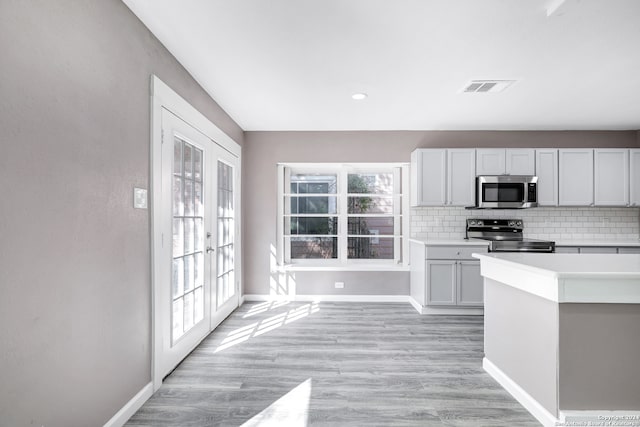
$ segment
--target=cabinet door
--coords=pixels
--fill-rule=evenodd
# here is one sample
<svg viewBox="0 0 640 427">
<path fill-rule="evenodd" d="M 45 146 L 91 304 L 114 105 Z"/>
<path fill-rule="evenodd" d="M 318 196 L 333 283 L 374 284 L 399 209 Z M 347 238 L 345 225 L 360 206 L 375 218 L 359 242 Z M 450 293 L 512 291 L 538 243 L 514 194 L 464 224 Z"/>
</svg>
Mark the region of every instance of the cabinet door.
<svg viewBox="0 0 640 427">
<path fill-rule="evenodd" d="M 446 149 L 418 149 L 413 152 L 411 158 L 411 202 L 412 206 L 443 206 L 446 202 Z"/>
<path fill-rule="evenodd" d="M 623 149 L 595 149 L 594 154 L 594 197 L 596 206 L 627 206 L 629 203 L 629 150 Z"/>
<path fill-rule="evenodd" d="M 427 261 L 427 305 L 456 305 L 456 261 Z"/>
<path fill-rule="evenodd" d="M 559 152 L 559 205 L 564 206 L 593 206 L 593 149 L 561 149 Z"/>
<path fill-rule="evenodd" d="M 483 306 L 483 279 L 480 273 L 480 261 L 459 261 L 457 264 L 457 305 L 462 306 Z"/>
<path fill-rule="evenodd" d="M 566 253 L 577 254 L 580 252 L 578 247 L 570 247 L 560 246 L 556 246 L 555 252 L 558 253 Z"/>
<path fill-rule="evenodd" d="M 622 247 L 618 248 L 618 253 L 621 254 L 640 254 L 640 247 Z"/>
<path fill-rule="evenodd" d="M 500 175 L 505 174 L 506 170 L 505 157 L 505 149 L 476 149 L 476 171 L 477 175 Z"/>
<path fill-rule="evenodd" d="M 470 206 L 475 204 L 475 184 L 476 170 L 475 149 L 450 149 L 447 153 L 448 163 L 447 172 L 448 204 L 455 206 Z"/>
<path fill-rule="evenodd" d="M 630 152 L 630 206 L 640 206 L 640 149 L 631 149 Z"/>
<path fill-rule="evenodd" d="M 541 206 L 558 206 L 558 151 L 553 149 L 548 150 L 544 150 L 536 150 L 536 174 L 538 177 L 538 183 L 537 188 L 538 204 Z"/>
<path fill-rule="evenodd" d="M 581 254 L 613 254 L 617 253 L 617 248 L 615 247 L 580 247 L 580 250 L 579 248 Z"/>
<path fill-rule="evenodd" d="M 506 173 L 510 175 L 535 175 L 535 149 L 506 149 Z"/>
</svg>

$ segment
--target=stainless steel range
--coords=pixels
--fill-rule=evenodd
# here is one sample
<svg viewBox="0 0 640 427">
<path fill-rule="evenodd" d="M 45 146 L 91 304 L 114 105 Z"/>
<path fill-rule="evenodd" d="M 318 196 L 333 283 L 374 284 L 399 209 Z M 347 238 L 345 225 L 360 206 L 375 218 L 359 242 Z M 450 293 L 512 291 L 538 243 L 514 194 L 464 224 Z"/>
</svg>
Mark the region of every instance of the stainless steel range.
<svg viewBox="0 0 640 427">
<path fill-rule="evenodd" d="M 520 219 L 490 219 L 481 218 L 477 219 L 467 219 L 466 236 L 467 239 L 480 239 L 490 241 L 489 252 L 555 252 L 555 242 L 540 240 L 523 238 L 523 221 Z"/>
</svg>

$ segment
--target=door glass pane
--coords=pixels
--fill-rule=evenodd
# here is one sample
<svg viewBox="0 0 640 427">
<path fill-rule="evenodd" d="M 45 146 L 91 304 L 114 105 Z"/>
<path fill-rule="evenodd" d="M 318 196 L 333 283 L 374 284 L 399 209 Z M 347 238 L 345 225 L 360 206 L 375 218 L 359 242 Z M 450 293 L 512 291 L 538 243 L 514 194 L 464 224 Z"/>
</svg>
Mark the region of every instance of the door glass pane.
<svg viewBox="0 0 640 427">
<path fill-rule="evenodd" d="M 205 237 L 204 228 L 204 184 L 201 179 L 204 175 L 203 160 L 204 152 L 181 139 L 176 137 L 174 141 L 173 211 L 172 272 L 172 339 L 173 343 L 204 318 L 204 241 Z"/>
<path fill-rule="evenodd" d="M 234 264 L 234 236 L 235 232 L 234 221 L 234 190 L 233 167 L 223 162 L 219 161 L 217 166 L 218 168 L 218 191 L 217 228 L 218 230 L 217 237 L 216 299 L 218 308 L 235 295 Z"/>
</svg>

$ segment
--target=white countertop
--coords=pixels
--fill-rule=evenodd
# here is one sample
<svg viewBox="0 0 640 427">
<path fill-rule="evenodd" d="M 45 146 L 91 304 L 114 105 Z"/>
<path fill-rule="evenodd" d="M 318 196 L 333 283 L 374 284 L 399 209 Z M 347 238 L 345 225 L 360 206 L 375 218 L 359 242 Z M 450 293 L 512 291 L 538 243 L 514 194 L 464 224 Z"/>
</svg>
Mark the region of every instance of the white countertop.
<svg viewBox="0 0 640 427">
<path fill-rule="evenodd" d="M 493 253 L 472 255 L 481 260 L 481 274 L 485 277 L 517 288 L 556 302 L 629 303 L 640 303 L 640 255 L 632 254 L 557 254 L 535 253 Z"/>
</svg>

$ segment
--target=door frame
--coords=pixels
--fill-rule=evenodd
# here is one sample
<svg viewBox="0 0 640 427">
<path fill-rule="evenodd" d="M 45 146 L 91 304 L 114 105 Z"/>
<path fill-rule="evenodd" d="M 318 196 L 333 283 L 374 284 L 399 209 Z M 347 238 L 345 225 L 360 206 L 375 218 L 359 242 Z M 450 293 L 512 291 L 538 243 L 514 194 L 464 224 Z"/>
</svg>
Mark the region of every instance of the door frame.
<svg viewBox="0 0 640 427">
<path fill-rule="evenodd" d="M 168 244 L 171 236 L 164 236 L 162 228 L 163 218 L 161 187 L 162 179 L 162 145 L 163 141 L 162 120 L 162 109 L 167 110 L 193 127 L 206 136 L 219 146 L 238 158 L 236 196 L 237 204 L 235 225 L 236 229 L 236 242 L 235 253 L 236 267 L 235 284 L 239 305 L 243 303 L 242 288 L 241 225 L 242 221 L 241 210 L 241 146 L 197 110 L 156 76 L 151 74 L 150 83 L 151 122 L 150 179 L 150 195 L 151 279 L 151 375 L 154 392 L 161 387 L 163 376 L 160 367 L 156 362 L 159 358 L 159 353 L 162 348 L 162 331 L 159 325 L 159 299 L 156 291 L 161 277 L 166 274 L 162 264 L 162 254 L 163 240 Z"/>
</svg>

